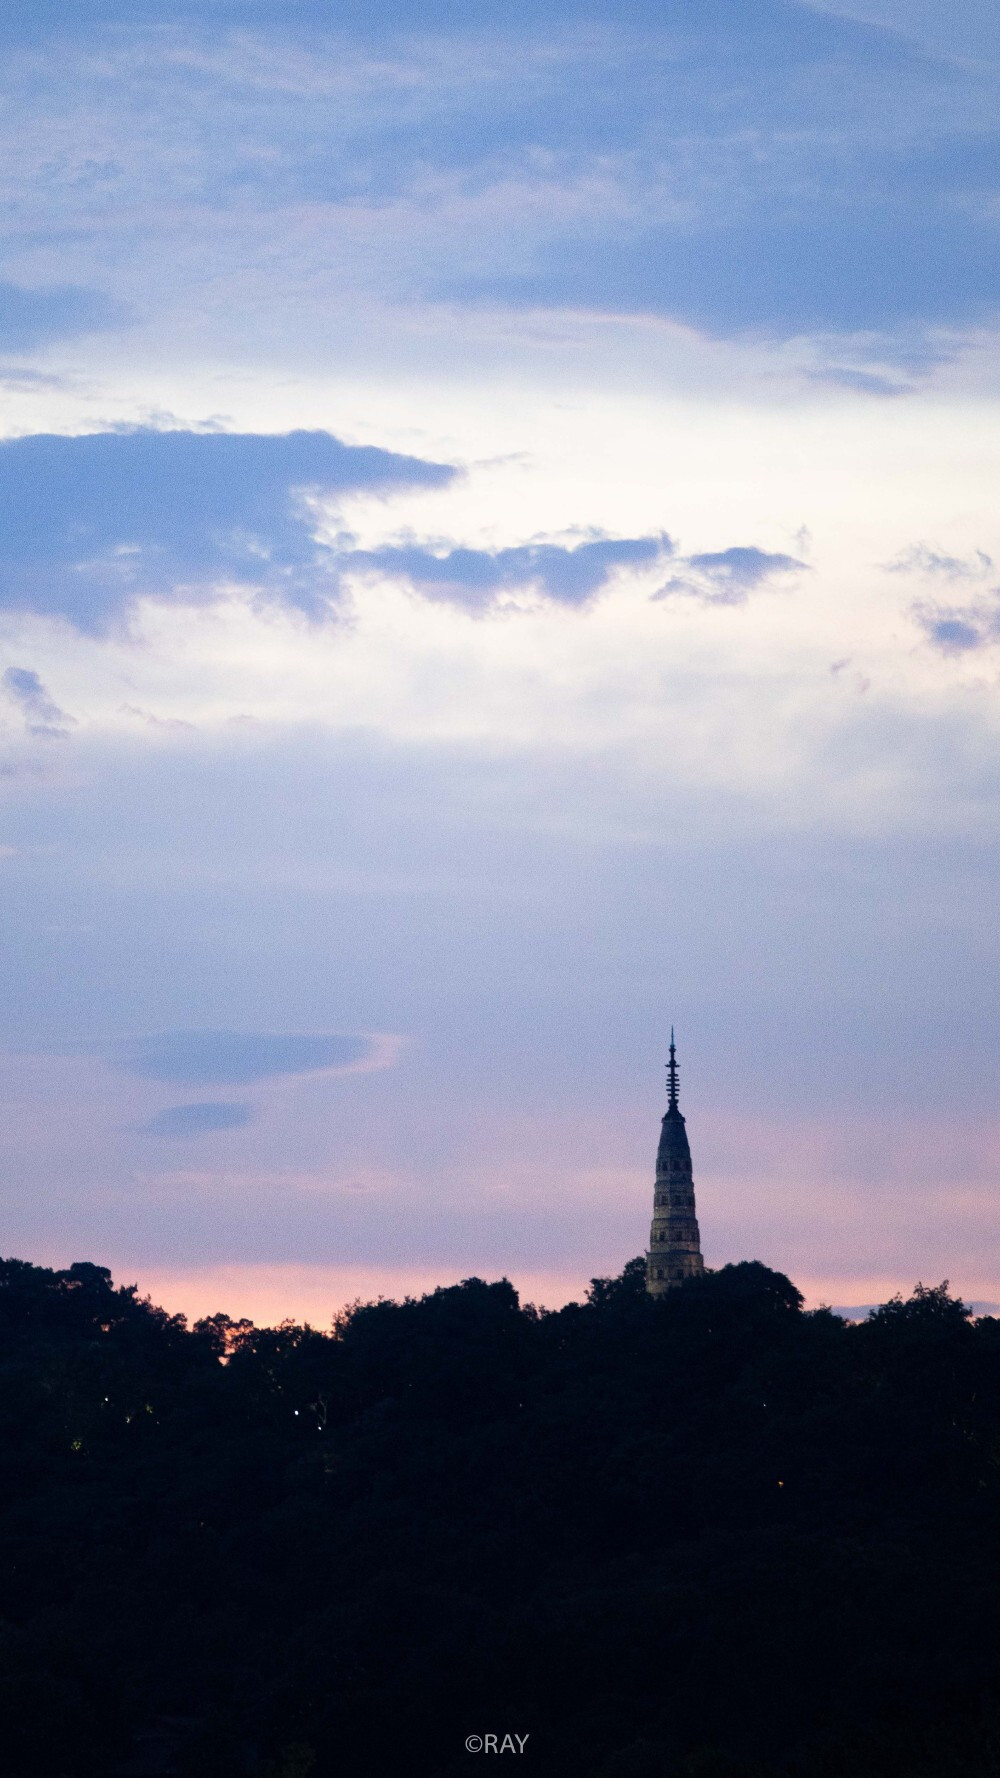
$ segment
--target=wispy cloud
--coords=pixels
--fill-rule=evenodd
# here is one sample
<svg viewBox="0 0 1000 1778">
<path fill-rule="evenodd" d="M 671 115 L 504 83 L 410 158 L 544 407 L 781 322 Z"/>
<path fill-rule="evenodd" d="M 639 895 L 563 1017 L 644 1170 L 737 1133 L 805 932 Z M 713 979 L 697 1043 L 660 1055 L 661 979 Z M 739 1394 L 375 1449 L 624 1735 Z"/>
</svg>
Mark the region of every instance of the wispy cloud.
<svg viewBox="0 0 1000 1778">
<path fill-rule="evenodd" d="M 734 546 L 721 551 L 698 553 L 682 559 L 679 565 L 683 571 L 669 580 L 654 597 L 661 599 L 676 595 L 686 595 L 710 604 L 733 605 L 744 603 L 753 591 L 775 578 L 808 570 L 808 564 L 787 554 L 763 551 L 755 546 Z"/>
<path fill-rule="evenodd" d="M 912 615 L 933 646 L 945 654 L 960 655 L 996 644 L 1000 639 L 1000 600 L 996 597 L 992 600 L 981 600 L 963 608 L 949 608 L 930 602 L 918 602 L 912 608 Z"/>
<path fill-rule="evenodd" d="M 990 555 L 980 548 L 961 556 L 922 542 L 908 547 L 883 565 L 886 572 L 921 581 L 932 587 L 950 586 L 982 589 L 964 604 L 948 604 L 933 595 L 915 602 L 911 608 L 911 615 L 932 646 L 944 654 L 958 656 L 988 647 L 1000 640 L 1000 586 L 988 584 L 996 573 L 996 566 Z"/>
<path fill-rule="evenodd" d="M 918 543 L 907 548 L 883 566 L 887 572 L 951 581 L 982 581 L 990 577 L 996 566 L 991 557 L 980 548 L 965 556 L 956 556 L 927 543 Z"/>
<path fill-rule="evenodd" d="M 916 384 L 912 378 L 905 378 L 897 374 L 875 371 L 852 367 L 834 365 L 826 367 L 821 366 L 809 372 L 810 379 L 817 382 L 837 385 L 856 392 L 877 397 L 890 398 L 906 395 L 914 391 Z"/>
<path fill-rule="evenodd" d="M 64 713 L 48 694 L 37 672 L 23 667 L 11 667 L 4 671 L 2 683 L 8 694 L 21 709 L 29 734 L 65 738 L 74 719 Z"/>
<path fill-rule="evenodd" d="M 507 591 L 533 587 L 555 602 L 581 606 L 606 585 L 618 569 L 650 568 L 673 553 L 674 544 L 666 533 L 637 538 L 593 537 L 572 545 L 538 542 L 493 551 L 464 547 L 433 549 L 420 546 L 392 546 L 370 551 L 346 551 L 337 558 L 342 571 L 366 570 L 407 579 L 426 598 L 449 601 L 477 611 L 493 604 Z"/>
<path fill-rule="evenodd" d="M 939 323 L 974 327 L 992 312 L 995 294 L 995 72 L 943 63 L 888 33 L 772 0 L 740 8 L 665 9 L 652 0 L 621 10 L 569 0 L 504 16 L 489 6 L 337 6 L 235 3 L 134 8 L 109 31 L 111 9 L 32 7 L 46 55 L 9 55 L 1 159 L 10 230 L 27 255 L 55 246 L 81 291 L 119 273 L 141 313 L 203 314 L 206 290 L 222 291 L 223 324 L 237 334 L 262 305 L 298 325 L 316 276 L 331 267 L 355 316 L 360 291 L 389 302 L 451 301 L 659 314 L 727 338 L 756 330 L 781 339 L 882 328 L 888 343 Z M 869 391 L 888 392 L 876 370 L 867 373 Z"/>
</svg>

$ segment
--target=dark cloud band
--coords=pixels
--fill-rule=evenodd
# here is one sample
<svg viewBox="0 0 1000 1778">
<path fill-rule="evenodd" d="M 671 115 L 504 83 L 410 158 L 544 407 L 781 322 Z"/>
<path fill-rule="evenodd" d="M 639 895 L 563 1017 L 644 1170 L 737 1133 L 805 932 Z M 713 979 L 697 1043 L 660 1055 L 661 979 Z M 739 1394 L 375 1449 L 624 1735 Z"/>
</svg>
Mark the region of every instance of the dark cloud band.
<svg viewBox="0 0 1000 1778">
<path fill-rule="evenodd" d="M 591 532 L 565 543 L 535 541 L 496 550 L 450 545 L 395 544 L 365 551 L 344 537 L 330 546 L 317 533 L 316 501 L 364 490 L 380 494 L 445 487 L 458 473 L 455 467 L 369 447 L 349 447 L 324 431 L 261 435 L 133 429 L 74 437 L 36 435 L 0 443 L 0 607 L 62 617 L 83 630 L 98 631 L 140 596 L 207 598 L 225 584 L 247 584 L 316 617 L 337 605 L 345 577 L 371 575 L 403 579 L 421 596 L 479 612 L 491 608 L 512 592 L 530 590 L 565 606 L 583 606 L 622 572 L 647 570 L 675 558 L 675 543 L 665 531 L 624 539 Z M 805 567 L 795 557 L 738 546 L 687 557 L 658 596 L 687 591 L 715 603 L 738 603 L 765 580 Z"/>
<path fill-rule="evenodd" d="M 0 607 L 64 617 L 83 630 L 99 630 L 140 594 L 169 595 L 175 588 L 206 589 L 232 579 L 268 585 L 300 605 L 315 606 L 325 567 L 314 537 L 308 496 L 442 487 L 456 475 L 455 468 L 371 447 L 349 446 L 321 430 L 265 435 L 139 428 L 72 437 L 41 434 L 0 442 Z"/>
</svg>

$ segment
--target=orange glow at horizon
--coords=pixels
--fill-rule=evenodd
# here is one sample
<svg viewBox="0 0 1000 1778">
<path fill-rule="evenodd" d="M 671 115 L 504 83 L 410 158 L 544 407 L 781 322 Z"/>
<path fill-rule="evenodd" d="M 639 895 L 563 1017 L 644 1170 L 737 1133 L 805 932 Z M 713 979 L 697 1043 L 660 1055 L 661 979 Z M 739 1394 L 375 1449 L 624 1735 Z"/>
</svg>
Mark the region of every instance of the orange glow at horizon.
<svg viewBox="0 0 1000 1778">
<path fill-rule="evenodd" d="M 140 1269 L 115 1268 L 116 1282 L 136 1282 L 141 1293 L 171 1313 L 183 1313 L 190 1322 L 219 1311 L 266 1327 L 288 1319 L 326 1329 L 344 1305 L 384 1297 L 398 1300 L 408 1295 L 419 1296 L 483 1271 L 475 1267 L 448 1269 L 236 1263 L 202 1267 Z M 852 1276 L 794 1277 L 809 1310 L 823 1304 L 844 1307 L 881 1303 L 898 1293 L 908 1297 L 917 1281 L 914 1277 Z M 590 1278 L 567 1272 L 526 1272 L 515 1268 L 507 1274 L 523 1301 L 554 1309 L 584 1298 Z M 1000 1294 L 993 1280 L 952 1281 L 949 1288 L 969 1302 L 990 1303 Z M 489 1282 L 501 1275 L 487 1268 Z M 922 1282 L 933 1285 L 941 1280 L 929 1277 Z"/>
</svg>

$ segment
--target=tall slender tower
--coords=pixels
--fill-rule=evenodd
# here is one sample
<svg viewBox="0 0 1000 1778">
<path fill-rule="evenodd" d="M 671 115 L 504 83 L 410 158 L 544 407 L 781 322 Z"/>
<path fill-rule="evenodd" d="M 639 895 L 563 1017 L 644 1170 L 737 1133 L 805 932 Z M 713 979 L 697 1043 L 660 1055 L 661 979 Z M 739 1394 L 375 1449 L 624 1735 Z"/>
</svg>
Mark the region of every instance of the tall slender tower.
<svg viewBox="0 0 1000 1778">
<path fill-rule="evenodd" d="M 704 1271 L 698 1224 L 696 1219 L 692 1165 L 684 1118 L 678 1107 L 678 1071 L 674 1033 L 672 1028 L 668 1064 L 668 1108 L 663 1118 L 657 1157 L 654 1206 L 646 1273 L 646 1289 L 653 1296 L 662 1295 L 689 1277 L 702 1275 Z"/>
</svg>

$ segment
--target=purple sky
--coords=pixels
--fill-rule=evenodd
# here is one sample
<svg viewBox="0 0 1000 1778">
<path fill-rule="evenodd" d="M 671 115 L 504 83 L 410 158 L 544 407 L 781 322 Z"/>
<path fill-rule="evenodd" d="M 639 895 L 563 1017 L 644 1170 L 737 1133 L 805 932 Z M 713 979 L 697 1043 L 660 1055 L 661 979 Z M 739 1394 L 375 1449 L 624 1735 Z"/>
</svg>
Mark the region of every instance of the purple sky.
<svg viewBox="0 0 1000 1778">
<path fill-rule="evenodd" d="M 0 1150 L 7 1252 L 44 1262 L 96 1259 L 177 1307 L 325 1318 L 347 1298 L 506 1272 L 536 1300 L 562 1301 L 645 1246 L 668 1030 L 675 1023 L 707 1263 L 755 1257 L 788 1271 L 812 1301 L 863 1302 L 944 1277 L 977 1301 L 1000 1297 L 997 1151 L 1000 562 L 996 268 L 999 33 L 994 8 L 968 4 L 957 21 L 921 0 L 680 4 L 384 7 L 218 0 L 150 6 L 84 0 L 76 9 L 12 6 L 0 25 L 7 145 L 0 320 L 0 881 L 4 886 Z"/>
</svg>

